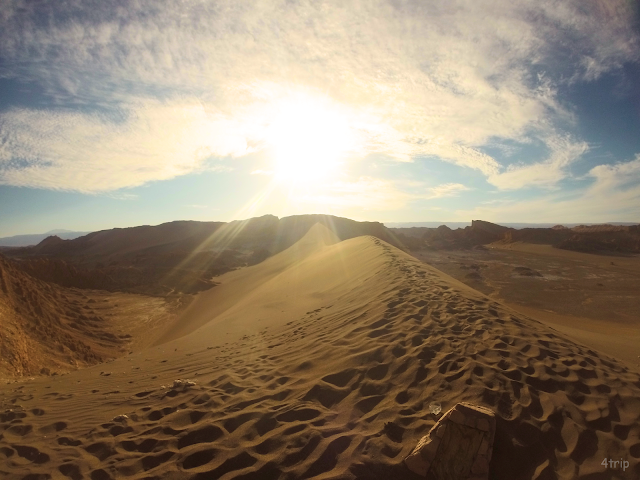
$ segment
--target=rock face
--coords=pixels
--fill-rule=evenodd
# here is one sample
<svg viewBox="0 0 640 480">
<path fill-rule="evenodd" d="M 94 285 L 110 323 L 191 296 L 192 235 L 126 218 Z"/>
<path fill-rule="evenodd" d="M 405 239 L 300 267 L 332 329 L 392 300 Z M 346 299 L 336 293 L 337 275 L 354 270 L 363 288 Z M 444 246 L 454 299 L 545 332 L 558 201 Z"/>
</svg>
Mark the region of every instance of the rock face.
<svg viewBox="0 0 640 480">
<path fill-rule="evenodd" d="M 480 220 L 472 220 L 472 226 L 453 230 L 444 225 L 437 228 L 418 227 L 410 228 L 391 228 L 390 230 L 408 249 L 417 250 L 424 248 L 437 249 L 469 249 L 495 242 L 511 243 L 521 242 L 552 245 L 557 248 L 590 253 L 614 253 L 631 254 L 640 252 L 640 225 L 582 225 L 569 228 L 559 225 L 548 228 L 528 228 L 514 229 Z"/>
<path fill-rule="evenodd" d="M 495 433 L 495 417 L 493 412 L 487 408 L 465 402 L 461 402 L 448 411 L 434 426 L 427 435 L 420 440 L 411 454 L 405 459 L 405 463 L 410 470 L 427 479 L 450 480 L 487 480 Z"/>
</svg>

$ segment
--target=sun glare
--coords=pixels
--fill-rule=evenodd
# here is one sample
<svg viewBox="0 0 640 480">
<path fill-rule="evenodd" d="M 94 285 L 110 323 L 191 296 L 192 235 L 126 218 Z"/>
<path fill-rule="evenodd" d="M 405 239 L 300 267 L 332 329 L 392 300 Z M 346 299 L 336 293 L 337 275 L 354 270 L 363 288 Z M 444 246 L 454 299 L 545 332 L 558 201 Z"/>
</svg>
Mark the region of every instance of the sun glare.
<svg viewBox="0 0 640 480">
<path fill-rule="evenodd" d="M 274 167 L 276 178 L 281 181 L 298 184 L 318 183 L 338 174 L 342 167 L 347 153 L 352 149 L 354 141 L 352 132 L 346 115 L 336 107 L 320 100 L 307 97 L 297 97 L 278 104 L 267 138 L 274 152 Z"/>
</svg>

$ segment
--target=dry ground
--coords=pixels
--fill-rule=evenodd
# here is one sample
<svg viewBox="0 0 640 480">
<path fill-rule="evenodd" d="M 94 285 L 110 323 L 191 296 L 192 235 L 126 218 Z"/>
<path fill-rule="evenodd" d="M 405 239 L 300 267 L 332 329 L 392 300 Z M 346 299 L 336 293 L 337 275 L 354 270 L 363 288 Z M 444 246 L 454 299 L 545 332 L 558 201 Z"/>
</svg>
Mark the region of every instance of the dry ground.
<svg viewBox="0 0 640 480">
<path fill-rule="evenodd" d="M 413 251 L 414 256 L 493 298 L 572 336 L 582 342 L 625 361 L 631 366 L 640 370 L 640 256 L 617 256 L 589 254 L 556 249 L 548 245 L 515 243 L 489 245 L 487 250 L 433 251 Z M 535 273 L 528 272 L 520 267 L 526 267 Z"/>
<path fill-rule="evenodd" d="M 490 473 L 494 479 L 634 479 L 640 476 L 640 374 L 609 355 L 597 351 L 514 310 L 373 237 L 360 237 L 340 242 L 325 229 L 315 227 L 299 243 L 260 264 L 221 276 L 219 286 L 200 295 L 165 332 L 162 343 L 105 364 L 65 374 L 5 385 L 0 390 L 0 473 L 9 480 L 88 478 L 94 480 L 125 478 L 140 480 L 217 479 L 221 480 L 378 479 L 413 478 L 401 462 L 437 419 L 427 410 L 430 402 L 439 401 L 445 411 L 461 400 L 487 406 L 497 413 L 498 427 Z M 625 458 L 629 468 L 604 469 L 602 458 Z"/>
</svg>

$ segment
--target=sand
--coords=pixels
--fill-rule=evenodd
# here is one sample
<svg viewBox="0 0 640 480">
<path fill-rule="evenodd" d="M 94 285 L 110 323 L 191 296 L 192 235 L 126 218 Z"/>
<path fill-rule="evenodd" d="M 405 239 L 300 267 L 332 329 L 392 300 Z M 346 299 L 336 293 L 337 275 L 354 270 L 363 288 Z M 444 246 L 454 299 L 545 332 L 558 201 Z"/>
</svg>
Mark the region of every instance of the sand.
<svg viewBox="0 0 640 480">
<path fill-rule="evenodd" d="M 594 349 L 608 354 L 623 361 L 636 370 L 640 370 L 640 274 L 640 257 L 631 255 L 599 255 L 563 250 L 547 245 L 518 242 L 505 244 L 497 242 L 482 250 L 414 251 L 415 256 L 431 265 L 523 314 L 534 318 Z"/>
<path fill-rule="evenodd" d="M 441 402 L 444 412 L 460 401 L 473 402 L 495 410 L 498 422 L 490 476 L 499 479 L 639 478 L 640 474 L 640 376 L 636 370 L 486 296 L 370 235 L 341 241 L 318 225 L 294 246 L 257 265 L 220 276 L 220 285 L 199 295 L 174 324 L 167 326 L 156 346 L 101 365 L 54 377 L 43 377 L 1 386 L 0 398 L 0 476 L 10 479 L 295 479 L 302 478 L 379 479 L 414 478 L 401 462 L 437 419 L 428 410 L 429 402 Z M 604 458 L 629 461 L 628 468 L 602 466 Z"/>
</svg>

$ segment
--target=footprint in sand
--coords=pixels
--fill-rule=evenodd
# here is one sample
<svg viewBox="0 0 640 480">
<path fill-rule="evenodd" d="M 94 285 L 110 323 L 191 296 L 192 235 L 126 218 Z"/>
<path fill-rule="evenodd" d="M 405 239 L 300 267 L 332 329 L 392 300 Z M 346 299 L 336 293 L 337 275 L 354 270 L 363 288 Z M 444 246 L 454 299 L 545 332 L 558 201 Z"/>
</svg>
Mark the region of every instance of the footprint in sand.
<svg viewBox="0 0 640 480">
<path fill-rule="evenodd" d="M 91 480 L 113 480 L 113 477 L 106 472 L 106 471 L 102 469 L 98 469 L 91 472 Z"/>
<path fill-rule="evenodd" d="M 54 432 L 58 432 L 63 430 L 67 428 L 67 423 L 65 422 L 60 421 L 46 426 L 40 427 L 39 432 L 46 435 Z"/>
<path fill-rule="evenodd" d="M 219 427 L 212 425 L 208 425 L 206 426 L 189 432 L 178 440 L 178 449 L 182 449 L 195 444 L 202 443 L 210 443 L 215 441 L 224 435 L 224 433 Z"/>
<path fill-rule="evenodd" d="M 58 470 L 64 475 L 68 477 L 72 480 L 81 480 L 84 478 L 78 466 L 74 464 L 70 463 L 64 463 L 58 467 Z"/>
<path fill-rule="evenodd" d="M 90 445 L 84 448 L 86 451 L 97 458 L 102 461 L 116 454 L 117 453 L 114 448 L 110 445 L 104 442 L 98 442 Z"/>
<path fill-rule="evenodd" d="M 16 452 L 20 457 L 24 458 L 29 461 L 36 464 L 43 464 L 51 460 L 50 459 L 49 455 L 41 451 L 34 447 L 29 446 L 17 445 L 11 445 Z"/>
<path fill-rule="evenodd" d="M 191 454 L 184 458 L 182 462 L 182 467 L 186 470 L 195 468 L 200 467 L 209 463 L 214 459 L 219 452 L 216 449 L 208 448 L 203 450 L 197 451 Z"/>
</svg>

